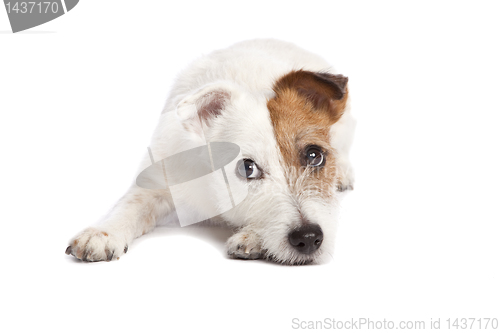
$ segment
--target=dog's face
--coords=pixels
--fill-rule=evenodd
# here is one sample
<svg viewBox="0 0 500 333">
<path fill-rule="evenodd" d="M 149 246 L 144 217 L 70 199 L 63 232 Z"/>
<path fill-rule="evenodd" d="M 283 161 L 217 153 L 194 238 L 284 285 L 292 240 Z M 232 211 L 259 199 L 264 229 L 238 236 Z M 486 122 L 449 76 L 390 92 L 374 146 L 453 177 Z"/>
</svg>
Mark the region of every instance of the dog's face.
<svg viewBox="0 0 500 333">
<path fill-rule="evenodd" d="M 301 264 L 321 261 L 332 248 L 336 225 L 335 193 L 336 179 L 335 153 L 330 143 L 331 126 L 341 117 L 347 100 L 346 78 L 338 75 L 297 71 L 284 76 L 276 82 L 273 94 L 268 96 L 243 91 L 237 87 L 223 84 L 211 87 L 194 97 L 199 121 L 184 115 L 182 119 L 188 119 L 185 127 L 193 132 L 203 130 L 207 139 L 213 141 L 233 142 L 240 146 L 243 157 L 234 170 L 226 170 L 235 173 L 248 189 L 248 196 L 243 202 L 219 216 L 234 226 L 244 228 L 250 237 L 257 237 L 265 258 L 288 264 Z"/>
</svg>

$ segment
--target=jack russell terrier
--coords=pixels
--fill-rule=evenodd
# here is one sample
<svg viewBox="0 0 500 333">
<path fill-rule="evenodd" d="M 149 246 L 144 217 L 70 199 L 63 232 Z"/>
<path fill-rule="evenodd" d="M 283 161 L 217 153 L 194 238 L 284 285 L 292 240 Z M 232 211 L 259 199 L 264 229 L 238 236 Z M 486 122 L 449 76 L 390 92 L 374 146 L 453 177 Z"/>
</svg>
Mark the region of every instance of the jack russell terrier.
<svg viewBox="0 0 500 333">
<path fill-rule="evenodd" d="M 347 77 L 335 73 L 323 59 L 292 44 L 274 40 L 254 40 L 238 43 L 227 49 L 216 51 L 195 61 L 181 73 L 173 87 L 140 168 L 142 172 L 124 196 L 98 225 L 85 229 L 70 241 L 65 253 L 84 261 L 111 261 L 125 254 L 133 240 L 154 229 L 161 218 L 170 215 L 186 225 L 198 222 L 222 224 L 232 227 L 235 232 L 227 242 L 227 251 L 230 258 L 251 259 L 265 259 L 291 265 L 323 262 L 331 255 L 338 216 L 338 192 L 353 189 L 353 173 L 348 155 L 354 132 L 355 122 L 350 113 Z"/>
</svg>

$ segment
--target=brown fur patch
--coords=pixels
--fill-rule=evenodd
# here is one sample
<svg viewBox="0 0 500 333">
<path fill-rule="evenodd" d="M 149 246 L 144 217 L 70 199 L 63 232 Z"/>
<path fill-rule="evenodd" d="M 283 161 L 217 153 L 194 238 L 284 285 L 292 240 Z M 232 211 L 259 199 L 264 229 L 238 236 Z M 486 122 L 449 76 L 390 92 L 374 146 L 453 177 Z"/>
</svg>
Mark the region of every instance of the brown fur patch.
<svg viewBox="0 0 500 333">
<path fill-rule="evenodd" d="M 302 71 L 294 71 L 280 78 L 274 86 L 276 96 L 272 99 L 267 104 L 278 145 L 284 160 L 288 181 L 293 192 L 297 194 L 304 192 L 311 193 L 310 191 L 319 192 L 326 196 L 331 194 L 336 172 L 333 154 L 333 149 L 330 145 L 329 131 L 331 126 L 342 116 L 348 98 L 347 79 L 340 75 Z M 308 147 L 313 145 L 320 147 L 326 160 L 324 166 L 318 167 L 307 167 L 306 152 Z"/>
</svg>

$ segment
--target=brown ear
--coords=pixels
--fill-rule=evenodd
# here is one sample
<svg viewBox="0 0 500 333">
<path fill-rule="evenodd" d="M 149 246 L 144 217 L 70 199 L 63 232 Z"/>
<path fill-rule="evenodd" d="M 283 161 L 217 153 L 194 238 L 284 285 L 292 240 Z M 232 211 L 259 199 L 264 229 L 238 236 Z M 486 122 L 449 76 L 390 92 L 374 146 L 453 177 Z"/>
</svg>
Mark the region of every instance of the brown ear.
<svg viewBox="0 0 500 333">
<path fill-rule="evenodd" d="M 315 109 L 327 111 L 335 122 L 341 117 L 344 110 L 348 92 L 347 87 L 348 78 L 339 74 L 332 74 L 324 72 L 315 72 L 300 70 L 293 71 L 281 78 L 276 84 L 274 89 L 276 93 L 284 89 L 293 89 L 312 103 Z"/>
</svg>

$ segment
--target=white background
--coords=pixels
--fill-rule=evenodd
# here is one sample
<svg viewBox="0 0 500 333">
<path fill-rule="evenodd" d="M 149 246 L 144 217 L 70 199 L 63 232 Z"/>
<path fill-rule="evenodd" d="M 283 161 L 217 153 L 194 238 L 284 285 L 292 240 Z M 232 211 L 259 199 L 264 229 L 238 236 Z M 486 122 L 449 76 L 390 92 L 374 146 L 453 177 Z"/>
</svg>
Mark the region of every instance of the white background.
<svg viewBox="0 0 500 333">
<path fill-rule="evenodd" d="M 51 22 L 22 33 L 11 34 L 6 12 L 0 8 L 0 193 L 1 199 L 0 328 L 1 332 L 205 332 L 214 327 L 221 332 L 292 332 L 292 319 L 319 321 L 329 318 L 341 320 L 364 317 L 373 320 L 424 320 L 428 330 L 430 319 L 440 318 L 443 329 L 447 318 L 476 317 L 500 317 L 499 223 L 500 63 L 498 2 L 478 1 L 460 2 L 260 1 L 199 1 L 81 1 L 71 12 Z M 104 215 L 132 182 L 176 73 L 196 57 L 239 41 L 259 37 L 271 37 L 290 41 L 327 58 L 339 72 L 349 76 L 353 111 L 359 123 L 352 155 L 357 173 L 356 190 L 344 197 L 334 259 L 328 265 L 287 267 L 259 261 L 226 260 L 224 247 L 229 231 L 203 228 L 173 229 L 163 228 L 136 241 L 118 262 L 83 264 L 64 254 L 69 238 Z"/>
</svg>

